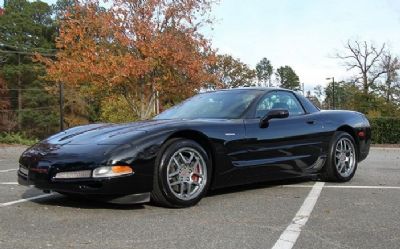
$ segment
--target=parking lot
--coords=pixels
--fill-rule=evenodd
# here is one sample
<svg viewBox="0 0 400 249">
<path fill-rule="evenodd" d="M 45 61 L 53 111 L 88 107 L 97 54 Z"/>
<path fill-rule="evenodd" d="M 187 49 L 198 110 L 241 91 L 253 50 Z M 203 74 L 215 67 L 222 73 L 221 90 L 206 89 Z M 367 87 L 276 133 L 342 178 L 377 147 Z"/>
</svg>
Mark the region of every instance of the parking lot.
<svg viewBox="0 0 400 249">
<path fill-rule="evenodd" d="M 326 183 L 309 181 L 290 181 L 231 188 L 212 192 L 195 207 L 184 209 L 170 209 L 147 205 L 115 205 L 90 201 L 69 199 L 59 194 L 46 194 L 36 189 L 17 185 L 16 171 L 18 166 L 17 160 L 24 147 L 4 147 L 0 148 L 0 248 L 179 248 L 290 248 L 293 243 L 285 240 L 294 236 L 296 242 L 292 248 L 400 248 L 400 148 L 373 148 L 368 158 L 360 164 L 357 173 L 351 182 L 343 184 Z M 303 216 L 303 211 L 311 213 Z"/>
</svg>

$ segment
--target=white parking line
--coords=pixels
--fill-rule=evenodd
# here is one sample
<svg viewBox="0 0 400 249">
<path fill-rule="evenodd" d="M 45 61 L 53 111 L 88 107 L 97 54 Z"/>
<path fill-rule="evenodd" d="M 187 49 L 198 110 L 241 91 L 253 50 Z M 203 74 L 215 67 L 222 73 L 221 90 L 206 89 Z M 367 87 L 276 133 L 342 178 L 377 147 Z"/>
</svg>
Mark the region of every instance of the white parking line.
<svg viewBox="0 0 400 249">
<path fill-rule="evenodd" d="M 371 149 L 382 150 L 399 150 L 399 147 L 377 147 L 373 146 L 375 147 L 371 147 Z"/>
<path fill-rule="evenodd" d="M 290 249 L 293 247 L 299 236 L 302 228 L 307 222 L 320 194 L 325 183 L 323 182 L 316 182 L 312 187 L 312 188 L 299 210 L 289 225 L 281 235 L 278 240 L 275 244 L 272 249 Z"/>
<path fill-rule="evenodd" d="M 37 196 L 26 198 L 21 199 L 14 201 L 4 203 L 0 203 L 0 208 L 3 207 L 9 206 L 20 203 L 29 201 L 39 199 L 45 198 L 50 196 L 55 195 L 51 193 L 49 194 L 45 194 Z"/>
<path fill-rule="evenodd" d="M 325 185 L 324 188 L 332 188 L 351 189 L 400 189 L 400 186 L 368 186 L 350 185 Z M 312 185 L 305 185 L 296 184 L 292 185 L 282 185 L 283 187 L 296 188 L 310 188 L 314 186 Z"/>
<path fill-rule="evenodd" d="M 0 173 L 4 173 L 9 172 L 16 171 L 19 169 L 7 169 L 5 170 L 0 170 Z"/>
<path fill-rule="evenodd" d="M 0 185 L 18 185 L 18 182 L 1 182 Z"/>
</svg>

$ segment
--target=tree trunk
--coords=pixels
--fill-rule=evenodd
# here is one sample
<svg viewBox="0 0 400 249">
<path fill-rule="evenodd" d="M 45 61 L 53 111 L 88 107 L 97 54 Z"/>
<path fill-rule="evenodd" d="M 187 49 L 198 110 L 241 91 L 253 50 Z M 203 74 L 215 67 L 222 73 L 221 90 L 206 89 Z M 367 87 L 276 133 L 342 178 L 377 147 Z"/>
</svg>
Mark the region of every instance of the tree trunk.
<svg viewBox="0 0 400 249">
<path fill-rule="evenodd" d="M 387 87 L 386 92 L 386 102 L 389 103 L 390 101 L 391 84 L 391 81 L 389 78 L 386 84 Z"/>
<path fill-rule="evenodd" d="M 363 73 L 363 90 L 364 94 L 368 94 L 369 90 L 368 77 L 366 73 Z"/>
</svg>

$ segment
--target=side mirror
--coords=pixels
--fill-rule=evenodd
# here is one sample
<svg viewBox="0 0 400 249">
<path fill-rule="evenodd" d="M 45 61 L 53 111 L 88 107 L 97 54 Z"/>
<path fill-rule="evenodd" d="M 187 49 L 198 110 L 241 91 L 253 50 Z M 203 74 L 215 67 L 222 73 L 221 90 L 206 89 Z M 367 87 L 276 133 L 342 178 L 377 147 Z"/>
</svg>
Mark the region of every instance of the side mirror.
<svg viewBox="0 0 400 249">
<path fill-rule="evenodd" d="M 274 110 L 270 110 L 264 117 L 260 119 L 260 123 L 259 124 L 260 128 L 267 128 L 269 125 L 269 120 L 279 118 L 279 119 L 286 118 L 290 115 L 289 114 L 288 110 L 282 109 L 272 109 Z"/>
</svg>

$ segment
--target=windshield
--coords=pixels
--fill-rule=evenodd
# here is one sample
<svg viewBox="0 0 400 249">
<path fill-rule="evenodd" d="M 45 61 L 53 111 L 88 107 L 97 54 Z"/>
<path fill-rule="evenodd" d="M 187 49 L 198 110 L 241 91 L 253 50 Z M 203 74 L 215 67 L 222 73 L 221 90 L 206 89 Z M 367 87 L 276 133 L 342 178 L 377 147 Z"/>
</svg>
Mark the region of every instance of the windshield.
<svg viewBox="0 0 400 249">
<path fill-rule="evenodd" d="M 260 93 L 259 91 L 239 90 L 233 90 L 231 91 L 219 91 L 199 94 L 185 101 L 180 104 L 169 109 L 156 116 L 155 119 L 193 119 L 200 118 L 223 119 L 233 119 L 240 118 L 243 113 Z"/>
</svg>

